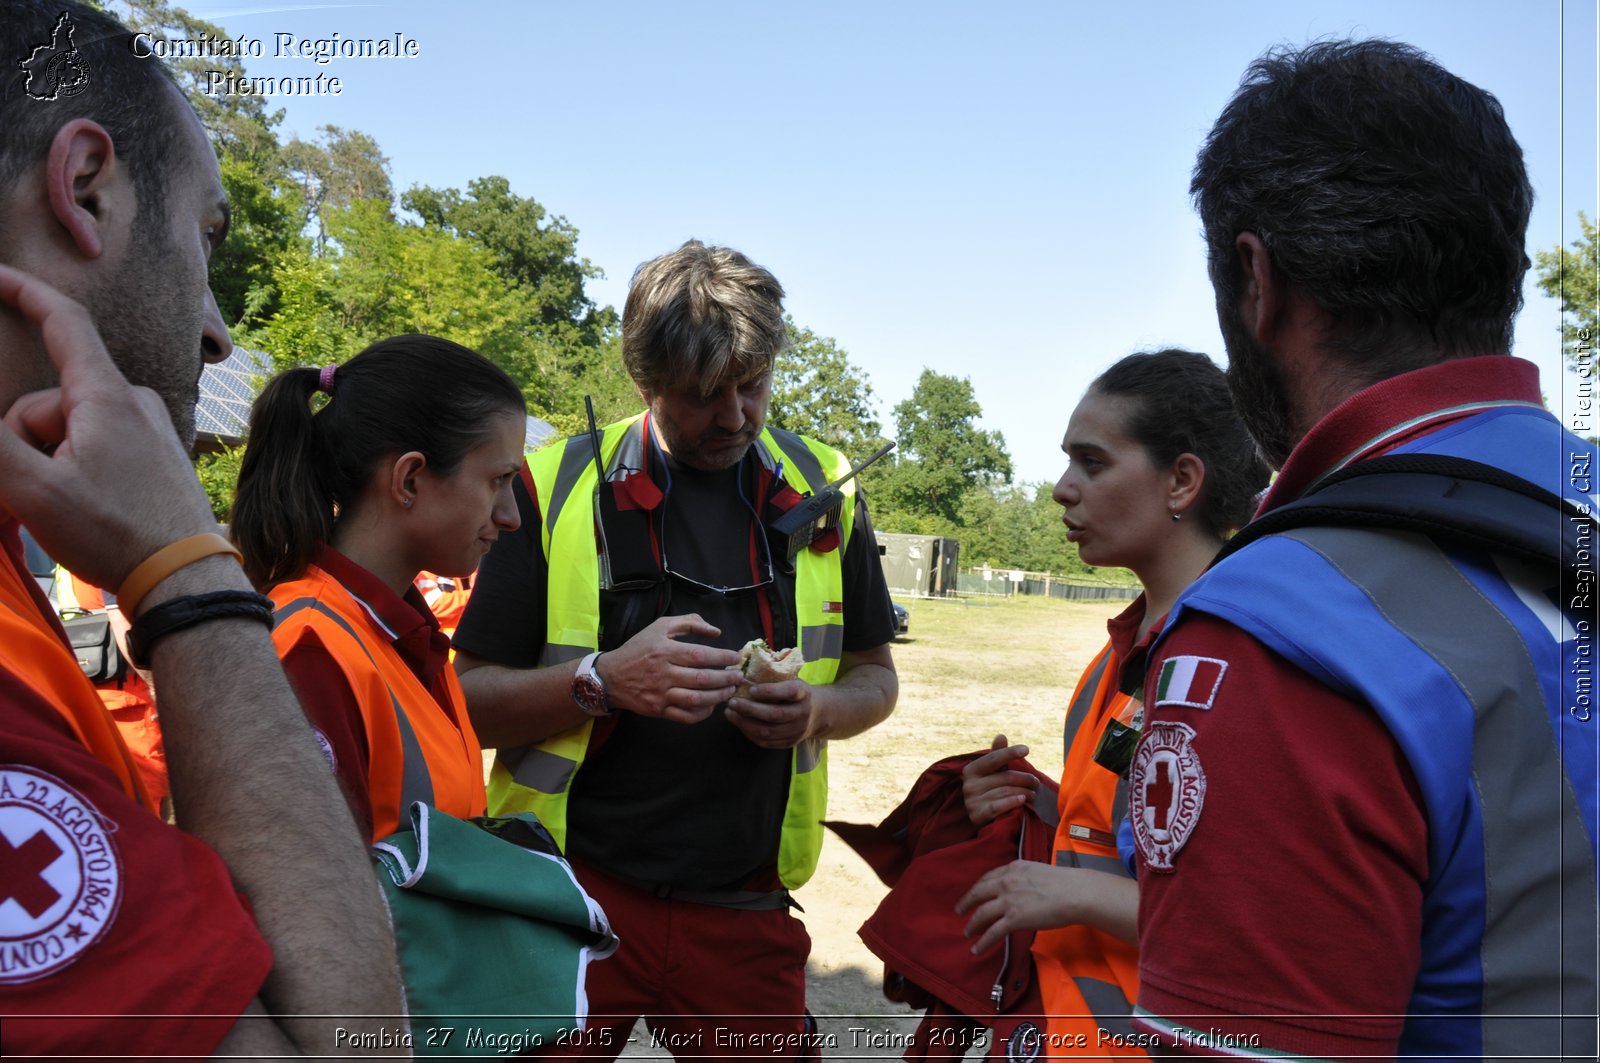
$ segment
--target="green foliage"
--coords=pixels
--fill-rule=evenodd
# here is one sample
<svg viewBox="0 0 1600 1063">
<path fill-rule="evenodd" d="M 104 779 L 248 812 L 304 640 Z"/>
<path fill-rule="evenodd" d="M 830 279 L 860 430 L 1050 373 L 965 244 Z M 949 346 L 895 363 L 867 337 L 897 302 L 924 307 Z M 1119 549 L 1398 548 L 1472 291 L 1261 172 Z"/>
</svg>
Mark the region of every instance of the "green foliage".
<svg viewBox="0 0 1600 1063">
<path fill-rule="evenodd" d="M 477 243 L 492 255 L 496 272 L 520 287 L 531 321 L 546 325 L 571 324 L 604 330 L 615 325 L 615 311 L 598 311 L 585 292 L 584 281 L 603 277 L 602 271 L 576 253 L 578 230 L 559 215 L 552 217 L 534 198 L 515 196 L 506 177 L 492 176 L 469 181 L 466 196 L 455 190 L 416 186 L 401 197 L 402 207 L 417 214 L 427 226 L 443 229 Z"/>
<path fill-rule="evenodd" d="M 990 564 L 998 568 L 1054 573 L 1122 583 L 1132 579 L 1123 569 L 1097 569 L 1084 563 L 1066 537 L 1050 483 L 1009 484 L 1012 468 L 1001 433 L 976 428 L 981 412 L 969 381 L 925 370 L 910 398 L 896 406 L 899 458 L 888 468 L 875 467 L 863 475 L 878 530 L 889 532 L 948 536 L 960 540 L 962 566 Z"/>
<path fill-rule="evenodd" d="M 638 409 L 638 397 L 621 367 L 616 313 L 609 307 L 595 308 L 581 284 L 599 271 L 575 255 L 576 230 L 560 218 L 549 219 L 535 200 L 514 196 L 502 177 L 471 181 L 467 197 L 454 190 L 413 189 L 404 199 L 421 222 L 397 219 L 388 202 L 387 162 L 371 138 L 326 126 L 322 145 L 295 141 L 286 150 L 287 168 L 300 194 L 315 197 L 320 238 L 309 246 L 297 240 L 276 248 L 266 267 L 267 280 L 250 282 L 242 298 L 240 339 L 268 353 L 277 367 L 344 361 L 375 340 L 410 331 L 436 334 L 472 348 L 499 364 L 520 384 L 531 412 L 570 432 L 584 425 L 582 395 L 594 394 L 598 417 L 612 419 Z"/>
<path fill-rule="evenodd" d="M 994 566 L 1093 578 L 1126 583 L 1132 575 L 1121 569 L 1100 569 L 1083 563 L 1076 548 L 1068 542 L 1061 520 L 1062 508 L 1053 499 L 1053 486 L 1045 483 L 1008 486 L 996 485 L 973 487 L 961 498 L 960 519 L 961 559 L 963 566 L 989 563 Z"/>
<path fill-rule="evenodd" d="M 304 209 L 293 187 L 276 187 L 260 163 L 226 154 L 220 159 L 221 177 L 231 208 L 229 233 L 210 263 L 210 283 L 225 323 L 241 323 L 247 316 L 268 317 L 277 309 L 277 293 L 273 285 L 274 263 L 293 251 L 305 254 L 299 234 L 304 224 Z"/>
<path fill-rule="evenodd" d="M 230 512 L 244 449 L 243 445 L 199 455 L 196 460 L 196 471 L 210 503 L 214 515 L 219 522 L 226 522 Z"/>
<path fill-rule="evenodd" d="M 294 244 L 305 222 L 304 206 L 293 188 L 284 183 L 286 171 L 274 128 L 281 122 L 282 110 L 268 111 L 261 96 L 204 91 L 213 73 L 242 75 L 242 61 L 229 55 L 162 59 L 205 126 L 219 157 L 222 181 L 232 209 L 229 237 L 211 261 L 211 281 L 223 319 L 231 325 L 244 319 L 253 288 L 264 293 L 255 300 L 263 312 L 270 312 L 273 299 L 269 287 L 273 259 Z M 168 39 L 228 36 L 220 27 L 161 0 L 125 0 L 105 7 L 133 29 Z"/>
<path fill-rule="evenodd" d="M 321 252 L 332 235 L 331 215 L 360 203 L 379 204 L 385 217 L 392 217 L 393 190 L 389 174 L 389 161 L 371 136 L 354 130 L 347 131 L 335 125 L 320 126 L 321 138 L 313 143 L 294 137 L 281 149 L 281 158 L 288 177 L 296 184 L 309 215 L 317 224 L 316 249 Z"/>
<path fill-rule="evenodd" d="M 292 252 L 278 258 L 272 280 L 280 298 L 276 312 L 248 332 L 246 342 L 267 352 L 278 367 L 344 361 L 375 340 L 403 333 L 420 332 L 441 336 L 479 351 L 524 384 L 528 377 L 528 358 L 515 291 L 491 270 L 488 253 L 443 231 L 396 222 L 381 200 L 357 200 L 345 208 L 325 208 L 330 241 L 321 257 L 307 258 Z"/>
<path fill-rule="evenodd" d="M 236 340 L 267 353 L 277 371 L 301 365 L 321 365 L 343 360 L 356 351 L 345 349 L 334 304 L 334 264 L 324 259 L 286 253 L 274 260 L 271 285 L 276 294 L 276 305 L 272 313 L 242 329 L 235 329 Z"/>
<path fill-rule="evenodd" d="M 1585 367 L 1591 374 L 1594 369 L 1594 347 L 1597 329 L 1600 329 L 1600 254 L 1597 250 L 1596 223 L 1580 210 L 1578 215 L 1581 237 L 1573 241 L 1569 249 L 1560 247 L 1536 252 L 1535 265 L 1539 287 L 1548 295 L 1560 301 L 1563 313 L 1562 334 L 1564 351 L 1572 368 Z"/>
<path fill-rule="evenodd" d="M 855 462 L 863 460 L 882 444 L 881 429 L 871 407 L 873 391 L 865 373 L 851 362 L 846 351 L 831 337 L 820 336 L 785 317 L 790 345 L 779 355 L 774 372 L 769 424 L 815 438 L 838 449 Z"/>
<path fill-rule="evenodd" d="M 576 254 L 578 231 L 562 217 L 550 215 L 534 198 L 515 195 L 505 177 L 493 176 L 470 180 L 465 194 L 453 188 L 414 187 L 402 196 L 402 206 L 420 219 L 422 227 L 481 250 L 505 288 L 515 293 L 524 345 L 514 376 L 523 386 L 531 411 L 567 433 L 586 425 L 583 395 L 592 394 L 600 422 L 637 411 L 639 399 L 621 366 L 617 313 L 610 307 L 597 308 L 584 290 L 584 281 L 604 276 L 596 266 Z"/>
<path fill-rule="evenodd" d="M 583 398 L 592 397 L 597 425 L 604 425 L 633 415 L 643 408 L 643 401 L 622 363 L 620 332 L 612 331 L 601 341 L 594 356 L 570 372 L 563 397 L 536 414 L 551 422 L 562 435 L 571 435 L 588 427 Z"/>
<path fill-rule="evenodd" d="M 958 522 L 938 515 L 904 508 L 897 504 L 899 496 L 887 485 L 890 481 L 880 478 L 879 483 L 865 485 L 866 496 L 876 530 L 888 533 L 945 536 L 965 541 L 967 529 Z M 966 564 L 964 555 L 961 563 Z"/>
<path fill-rule="evenodd" d="M 898 448 L 893 466 L 863 474 L 866 484 L 877 504 L 894 519 L 894 530 L 922 531 L 934 526 L 959 527 L 961 501 L 971 488 L 1009 482 L 1013 470 L 1001 432 L 979 430 L 975 422 L 982 412 L 968 379 L 946 376 L 925 368 L 910 398 L 895 406 Z"/>
</svg>

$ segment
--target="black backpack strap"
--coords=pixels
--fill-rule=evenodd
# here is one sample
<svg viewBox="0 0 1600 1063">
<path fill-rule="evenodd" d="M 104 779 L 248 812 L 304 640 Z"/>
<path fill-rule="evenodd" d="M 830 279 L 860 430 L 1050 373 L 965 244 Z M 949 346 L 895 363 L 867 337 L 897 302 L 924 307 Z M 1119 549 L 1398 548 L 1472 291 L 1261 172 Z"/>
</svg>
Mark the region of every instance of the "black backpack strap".
<svg viewBox="0 0 1600 1063">
<path fill-rule="evenodd" d="M 1413 531 L 1443 541 L 1470 546 L 1535 562 L 1592 572 L 1592 558 L 1596 521 L 1594 514 L 1537 485 L 1498 468 L 1464 458 L 1440 455 L 1389 455 L 1358 462 L 1325 477 L 1304 496 L 1251 522 L 1224 545 L 1213 564 L 1265 536 L 1307 526 L 1366 527 Z"/>
</svg>

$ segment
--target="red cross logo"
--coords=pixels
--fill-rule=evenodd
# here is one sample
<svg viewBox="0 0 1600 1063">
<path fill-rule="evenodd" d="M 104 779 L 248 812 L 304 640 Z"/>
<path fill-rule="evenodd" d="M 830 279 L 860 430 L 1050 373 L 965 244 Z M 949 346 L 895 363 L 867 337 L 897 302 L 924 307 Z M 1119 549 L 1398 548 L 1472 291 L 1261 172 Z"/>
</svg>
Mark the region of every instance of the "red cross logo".
<svg viewBox="0 0 1600 1063">
<path fill-rule="evenodd" d="M 42 877 L 42 872 L 49 868 L 64 852 L 46 832 L 38 831 L 20 846 L 14 847 L 0 834 L 0 904 L 15 899 L 32 918 L 37 918 L 61 898 L 61 894 Z"/>
<path fill-rule="evenodd" d="M 0 763 L 0 940 L 4 941 L 5 963 L 0 965 L 0 999 L 9 985 L 33 981 L 75 963 L 102 939 L 116 917 L 123 894 L 123 868 L 115 843 L 115 824 L 64 780 L 27 765 Z"/>
<path fill-rule="evenodd" d="M 1167 830 L 1174 789 L 1171 762 L 1164 760 L 1151 764 L 1158 777 L 1147 782 L 1144 788 L 1145 801 L 1154 815 L 1154 828 L 1160 830 Z"/>
<path fill-rule="evenodd" d="M 1175 855 L 1182 849 L 1197 824 L 1204 802 L 1207 780 L 1192 744 L 1196 732 L 1188 725 L 1172 721 L 1159 720 L 1150 725 L 1133 759 L 1130 811 L 1135 840 L 1148 868 L 1161 872 L 1172 872 Z"/>
</svg>

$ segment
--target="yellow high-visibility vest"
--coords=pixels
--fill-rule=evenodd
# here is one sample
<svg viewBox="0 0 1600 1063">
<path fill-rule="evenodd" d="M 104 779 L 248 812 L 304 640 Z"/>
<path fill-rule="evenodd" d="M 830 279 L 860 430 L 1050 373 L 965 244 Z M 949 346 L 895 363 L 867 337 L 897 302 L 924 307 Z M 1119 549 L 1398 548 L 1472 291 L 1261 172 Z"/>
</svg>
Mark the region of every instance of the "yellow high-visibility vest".
<svg viewBox="0 0 1600 1063">
<path fill-rule="evenodd" d="M 541 542 L 547 566 L 546 642 L 539 665 L 543 667 L 578 659 L 598 649 L 600 613 L 600 570 L 595 531 L 595 500 L 599 479 L 591 438 L 585 434 L 541 450 L 527 458 L 541 513 Z M 490 814 L 533 811 L 562 846 L 566 846 L 568 797 L 586 753 L 593 727 L 591 720 L 532 745 L 498 751 L 487 788 Z M 813 685 L 829 685 L 836 677 L 843 648 L 843 555 L 853 529 L 854 480 L 843 486 L 839 546 L 824 553 L 806 549 L 796 557 L 795 592 L 796 626 L 805 663 L 798 676 Z M 826 807 L 826 742 L 813 738 L 792 750 L 790 787 L 781 831 L 778 864 L 779 880 L 790 890 L 803 884 L 814 872 L 820 851 Z M 849 472 L 849 462 L 834 449 L 792 433 L 768 428 L 756 442 L 756 454 L 769 470 L 781 465 L 783 479 L 800 494 L 813 493 Z M 600 461 L 609 466 L 629 432 L 643 433 L 642 415 L 606 427 L 602 435 Z"/>
</svg>

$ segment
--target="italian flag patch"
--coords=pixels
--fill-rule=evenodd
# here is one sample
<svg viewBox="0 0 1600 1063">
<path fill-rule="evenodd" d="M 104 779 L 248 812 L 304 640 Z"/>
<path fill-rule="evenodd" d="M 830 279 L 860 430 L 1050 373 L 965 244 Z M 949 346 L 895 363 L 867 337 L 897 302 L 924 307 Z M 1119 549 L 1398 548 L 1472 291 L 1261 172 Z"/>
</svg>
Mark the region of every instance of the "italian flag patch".
<svg viewBox="0 0 1600 1063">
<path fill-rule="evenodd" d="M 1167 659 L 1163 664 L 1157 684 L 1156 706 L 1178 706 L 1210 710 L 1228 666 L 1225 660 L 1195 656 L 1179 656 Z"/>
</svg>

